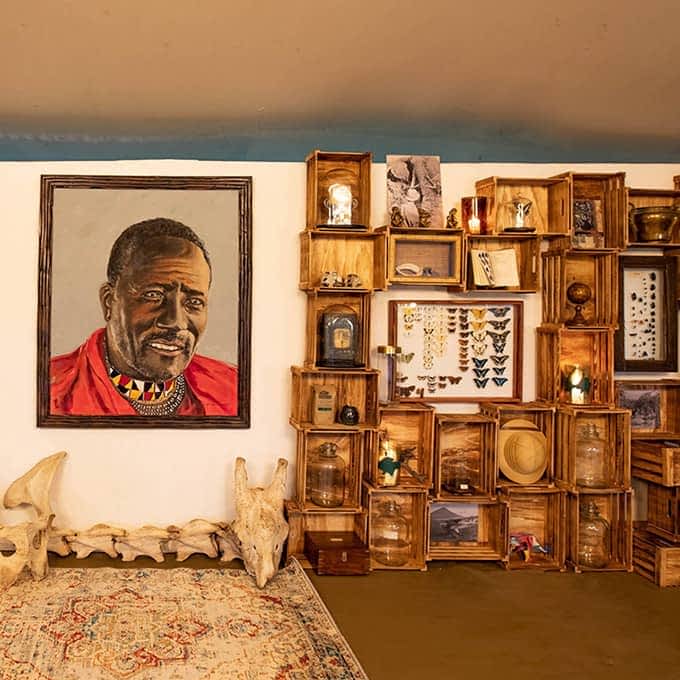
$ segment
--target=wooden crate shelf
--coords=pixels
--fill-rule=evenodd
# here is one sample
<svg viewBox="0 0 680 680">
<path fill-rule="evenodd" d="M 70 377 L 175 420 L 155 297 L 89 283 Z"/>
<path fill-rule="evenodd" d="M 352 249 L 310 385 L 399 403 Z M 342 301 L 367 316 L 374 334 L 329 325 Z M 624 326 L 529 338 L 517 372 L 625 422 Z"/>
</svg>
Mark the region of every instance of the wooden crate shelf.
<svg viewBox="0 0 680 680">
<path fill-rule="evenodd" d="M 503 488 L 499 500 L 508 503 L 508 536 L 507 549 L 504 565 L 509 569 L 565 570 L 565 513 L 566 491 L 556 488 L 545 488 L 528 490 L 516 487 Z"/>
<path fill-rule="evenodd" d="M 567 328 L 546 324 L 537 328 L 536 356 L 541 358 L 537 363 L 537 378 L 536 393 L 538 399 L 549 402 L 566 404 L 573 403 L 565 384 L 565 373 L 576 364 L 588 372 L 590 383 L 587 405 L 598 406 L 610 404 L 614 401 L 613 382 L 613 368 L 614 330 L 581 327 Z"/>
<path fill-rule="evenodd" d="M 648 484 L 647 489 L 648 506 L 647 511 L 647 529 L 652 533 L 675 544 L 680 543 L 680 487 L 666 487 L 654 484 Z"/>
<path fill-rule="evenodd" d="M 631 472 L 634 477 L 663 486 L 680 486 L 680 441 L 648 440 L 634 439 L 631 445 Z"/>
<path fill-rule="evenodd" d="M 507 554 L 507 504 L 486 499 L 469 500 L 460 498 L 455 500 L 439 501 L 431 501 L 429 506 L 428 525 L 427 560 L 448 560 L 505 561 Z"/>
<path fill-rule="evenodd" d="M 387 228 L 388 251 L 387 279 L 392 284 L 461 287 L 463 283 L 464 239 L 462 230 L 440 229 L 399 229 Z M 414 265 L 418 268 L 408 272 L 400 272 L 399 268 L 406 264 Z"/>
<path fill-rule="evenodd" d="M 633 568 L 636 573 L 651 581 L 660 587 L 675 587 L 680 586 L 680 547 L 653 535 L 644 529 L 635 528 L 633 534 Z"/>
<path fill-rule="evenodd" d="M 585 428 L 594 427 L 600 439 L 604 442 L 602 468 L 603 477 L 607 482 L 603 489 L 612 490 L 630 489 L 631 480 L 630 413 L 626 409 L 609 408 L 583 408 L 567 406 L 560 406 L 557 410 L 556 419 L 555 460 L 556 478 L 568 489 L 574 491 L 581 488 L 579 484 L 579 471 L 583 462 L 579 450 L 579 436 L 583 433 Z"/>
<path fill-rule="evenodd" d="M 336 272 L 346 284 L 349 273 L 357 275 L 362 283 L 358 289 L 342 286 L 340 290 L 365 291 L 384 290 L 386 286 L 385 256 L 386 240 L 384 234 L 376 232 L 352 232 L 336 230 L 306 231 L 300 234 L 300 263 L 299 286 L 301 290 L 329 290 L 321 284 L 324 272 Z"/>
<path fill-rule="evenodd" d="M 479 502 L 495 497 L 496 459 L 496 421 L 492 417 L 480 414 L 435 414 L 434 487 L 433 492 L 434 498 L 441 501 L 458 500 L 469 502 Z M 456 487 L 457 471 L 462 471 L 462 478 L 467 484 L 467 488 L 460 489 L 460 481 Z"/>
<path fill-rule="evenodd" d="M 570 184 L 568 178 L 508 178 L 495 176 L 477 181 L 475 185 L 476 195 L 487 197 L 487 230 L 491 233 L 498 234 L 515 223 L 511 201 L 515 196 L 520 195 L 532 203 L 526 225 L 535 228 L 535 234 L 546 237 L 569 235 L 571 218 Z"/>
<path fill-rule="evenodd" d="M 663 206 L 680 206 L 680 189 L 676 186 L 676 190 L 656 189 L 640 189 L 628 188 L 627 206 L 637 208 Z M 653 241 L 641 241 L 635 232 L 634 226 L 629 222 L 627 232 L 627 247 L 632 248 L 642 247 L 647 248 L 680 248 L 680 228 L 676 225 L 669 241 L 665 242 Z"/>
<path fill-rule="evenodd" d="M 356 203 L 352 208 L 352 226 L 367 229 L 370 223 L 371 197 L 371 167 L 372 153 L 334 152 L 315 150 L 306 157 L 307 185 L 307 204 L 306 213 L 308 230 L 323 229 L 327 227 L 328 217 L 328 210 L 325 203 L 329 195 L 328 190 L 331 185 L 339 183 L 348 186 Z"/>
<path fill-rule="evenodd" d="M 502 472 L 499 465 L 501 431 L 509 424 L 511 428 L 521 424 L 515 421 L 524 421 L 528 429 L 532 425 L 544 436 L 547 456 L 547 465 L 541 478 L 529 486 L 554 486 L 554 454 L 555 410 L 553 406 L 537 402 L 525 402 L 527 403 L 510 404 L 490 403 L 481 405 L 481 413 L 492 418 L 496 425 L 494 432 L 495 440 L 492 447 L 496 450 L 494 473 L 494 486 L 525 488 L 525 485 L 519 484 L 507 478 Z"/>
<path fill-rule="evenodd" d="M 427 570 L 425 555 L 426 548 L 427 510 L 428 499 L 426 489 L 402 489 L 376 488 L 364 480 L 363 487 L 363 506 L 368 513 L 367 536 L 361 536 L 368 544 L 371 555 L 370 564 L 371 570 L 379 569 L 392 570 L 419 570 L 423 571 Z M 394 501 L 399 507 L 399 512 L 406 520 L 410 529 L 410 535 L 411 549 L 408 561 L 400 566 L 388 566 L 375 559 L 375 534 L 371 527 L 381 511 L 381 507 L 387 500 Z"/>
<path fill-rule="evenodd" d="M 575 315 L 575 305 L 568 301 L 567 294 L 568 287 L 577 282 L 587 285 L 591 292 L 591 298 L 583 307 L 582 314 L 588 327 L 616 327 L 618 323 L 618 263 L 616 251 L 554 250 L 542 253 L 542 274 L 543 278 L 542 295 L 542 317 L 544 323 L 557 325 L 564 324 L 570 325 Z"/>
<path fill-rule="evenodd" d="M 533 293 L 538 291 L 540 284 L 539 269 L 540 265 L 539 250 L 539 239 L 534 235 L 500 234 L 496 235 L 470 235 L 466 236 L 467 245 L 466 290 L 471 291 L 483 290 L 519 293 Z M 470 262 L 470 250 L 500 251 L 514 249 L 516 259 L 520 286 L 514 287 L 499 287 L 481 286 L 475 284 L 472 266 Z"/>
<path fill-rule="evenodd" d="M 315 429 L 298 429 L 297 434 L 296 486 L 296 499 L 299 507 L 303 510 L 319 512 L 357 511 L 361 510 L 361 477 L 362 463 L 369 433 L 365 431 L 346 431 Z M 337 446 L 336 455 L 345 462 L 345 473 L 344 477 L 345 493 L 344 500 L 341 506 L 335 507 L 324 507 L 314 503 L 310 494 L 309 477 L 309 463 L 316 454 L 320 446 L 325 443 L 333 443 Z"/>
<path fill-rule="evenodd" d="M 351 429 L 374 429 L 378 424 L 378 371 L 373 369 L 354 370 L 313 369 L 304 367 L 292 366 L 292 401 L 291 423 L 303 429 L 313 429 L 312 418 L 312 387 L 318 385 L 332 386 L 336 388 L 338 412 L 343 405 L 350 404 L 359 410 L 359 424 L 355 426 L 347 426 L 337 423 L 333 426 L 324 426 L 323 430 L 332 429 L 346 430 Z"/>
<path fill-rule="evenodd" d="M 373 445 L 369 447 L 365 460 L 364 477 L 375 486 L 384 487 L 385 477 L 379 466 L 383 441 L 388 440 L 397 452 L 408 451 L 413 454 L 406 462 L 410 471 L 403 463 L 400 469 L 397 487 L 431 489 L 433 481 L 433 472 L 434 408 L 426 404 L 405 404 L 392 403 L 379 405 L 379 416 L 378 435 L 373 437 Z"/>
<path fill-rule="evenodd" d="M 352 293 L 342 290 L 307 291 L 306 340 L 306 351 L 304 364 L 308 367 L 316 367 L 321 354 L 321 338 L 320 325 L 324 311 L 334 305 L 341 305 L 350 309 L 356 314 L 360 328 L 359 336 L 360 348 L 358 354 L 359 362 L 368 368 L 370 364 L 370 336 L 371 296 L 367 293 Z"/>
<path fill-rule="evenodd" d="M 296 556 L 306 568 L 311 566 L 305 556 L 304 551 L 304 538 L 305 532 L 327 531 L 332 532 L 354 532 L 361 537 L 366 537 L 367 512 L 363 511 L 358 512 L 338 512 L 330 513 L 326 512 L 304 511 L 295 500 L 287 500 L 284 504 L 284 513 L 289 525 L 289 532 L 285 553 L 287 557 Z"/>
<path fill-rule="evenodd" d="M 625 173 L 578 173 L 568 172 L 555 176 L 555 178 L 567 178 L 570 189 L 570 221 L 571 227 L 568 242 L 572 248 L 605 248 L 624 249 L 626 244 L 627 217 Z"/>
<path fill-rule="evenodd" d="M 630 489 L 618 491 L 582 490 L 575 492 L 569 492 L 567 499 L 567 563 L 575 572 L 632 571 L 632 537 L 633 533 L 632 516 L 632 493 Z M 581 514 L 581 504 L 592 500 L 597 506 L 600 516 L 609 523 L 609 539 L 610 559 L 606 566 L 597 569 L 583 565 L 579 558 L 579 522 Z"/>
<path fill-rule="evenodd" d="M 631 431 L 633 439 L 669 439 L 680 438 L 680 380 L 667 379 L 663 380 L 616 380 L 615 385 L 615 399 L 617 406 L 631 410 Z"/>
</svg>

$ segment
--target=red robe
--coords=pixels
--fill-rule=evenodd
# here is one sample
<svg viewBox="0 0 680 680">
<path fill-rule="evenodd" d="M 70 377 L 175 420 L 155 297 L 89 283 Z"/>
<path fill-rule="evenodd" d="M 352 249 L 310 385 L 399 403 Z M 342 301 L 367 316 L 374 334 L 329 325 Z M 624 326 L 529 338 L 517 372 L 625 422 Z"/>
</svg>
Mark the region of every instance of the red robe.
<svg viewBox="0 0 680 680">
<path fill-rule="evenodd" d="M 105 329 L 97 329 L 80 347 L 70 353 L 52 358 L 50 362 L 50 415 L 138 415 L 134 408 L 116 389 L 109 378 L 104 359 L 104 347 Z M 237 416 L 238 404 L 238 370 L 235 366 L 203 356 L 194 355 L 183 374 L 186 382 L 186 394 L 175 415 L 180 416 Z"/>
</svg>

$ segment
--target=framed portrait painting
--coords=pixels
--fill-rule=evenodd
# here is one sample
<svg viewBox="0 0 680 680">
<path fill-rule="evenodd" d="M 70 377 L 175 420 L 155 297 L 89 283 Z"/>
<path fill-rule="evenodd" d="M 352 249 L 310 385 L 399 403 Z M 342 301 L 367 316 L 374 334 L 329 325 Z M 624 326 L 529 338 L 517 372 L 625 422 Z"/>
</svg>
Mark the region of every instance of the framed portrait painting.
<svg viewBox="0 0 680 680">
<path fill-rule="evenodd" d="M 187 177 L 51 175 L 41 177 L 41 210 L 38 295 L 37 426 L 58 427 L 88 427 L 247 428 L 250 424 L 252 181 L 251 177 Z"/>
</svg>

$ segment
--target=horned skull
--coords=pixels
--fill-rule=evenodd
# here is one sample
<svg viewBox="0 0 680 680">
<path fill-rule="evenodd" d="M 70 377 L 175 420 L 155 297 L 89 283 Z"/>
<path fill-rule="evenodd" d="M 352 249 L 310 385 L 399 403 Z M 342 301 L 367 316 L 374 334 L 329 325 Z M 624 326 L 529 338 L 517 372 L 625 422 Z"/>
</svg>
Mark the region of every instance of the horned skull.
<svg viewBox="0 0 680 680">
<path fill-rule="evenodd" d="M 237 539 L 239 551 L 247 572 L 254 577 L 259 588 L 263 588 L 266 584 L 277 572 L 280 562 L 284 543 L 288 535 L 289 528 L 283 514 L 286 474 L 288 463 L 285 459 L 279 459 L 273 479 L 268 488 L 254 487 L 249 489 L 245 459 L 240 457 L 236 459 L 235 474 L 235 494 L 236 516 L 231 528 Z"/>
</svg>

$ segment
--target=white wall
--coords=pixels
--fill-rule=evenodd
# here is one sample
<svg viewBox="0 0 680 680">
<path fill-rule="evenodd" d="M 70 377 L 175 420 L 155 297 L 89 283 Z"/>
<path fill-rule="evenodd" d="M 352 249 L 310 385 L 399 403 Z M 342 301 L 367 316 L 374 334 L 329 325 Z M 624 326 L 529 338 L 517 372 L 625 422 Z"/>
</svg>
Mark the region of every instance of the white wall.
<svg viewBox="0 0 680 680">
<path fill-rule="evenodd" d="M 0 335 L 0 350 L 4 359 L 0 397 L 3 436 L 0 470 L 0 493 L 40 458 L 62 449 L 69 454 L 56 478 L 52 493 L 57 526 L 81 529 L 101 521 L 127 526 L 180 524 L 192 518 L 227 519 L 233 517 L 232 474 L 234 460 L 239 454 L 248 460 L 251 483 L 266 484 L 279 455 L 290 459 L 289 492 L 294 478 L 295 432 L 288 422 L 290 407 L 290 365 L 301 363 L 304 355 L 305 295 L 298 290 L 299 234 L 305 223 L 305 164 L 169 161 L 29 163 L 0 163 L 0 218 L 6 246 L 0 280 L 5 299 L 5 312 Z M 163 175 L 253 175 L 253 223 L 252 426 L 249 430 L 100 430 L 36 428 L 36 333 L 40 174 L 119 174 Z M 457 204 L 461 196 L 472 195 L 475 180 L 491 175 L 545 177 L 566 170 L 602 172 L 626 171 L 629 187 L 672 188 L 672 177 L 680 173 L 680 165 L 474 164 L 446 164 L 441 167 L 445 211 Z M 403 288 L 375 294 L 372 319 L 372 347 L 387 341 L 387 301 L 392 298 L 436 299 L 448 296 L 442 288 Z M 535 346 L 533 328 L 540 323 L 540 294 L 525 296 L 524 400 L 534 398 Z M 386 223 L 385 165 L 376 163 L 373 167 L 372 225 L 376 226 Z M 15 523 L 22 515 L 16 511 L 0 510 L 0 523 Z"/>
</svg>

